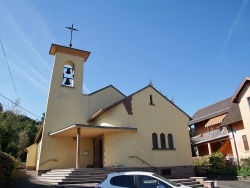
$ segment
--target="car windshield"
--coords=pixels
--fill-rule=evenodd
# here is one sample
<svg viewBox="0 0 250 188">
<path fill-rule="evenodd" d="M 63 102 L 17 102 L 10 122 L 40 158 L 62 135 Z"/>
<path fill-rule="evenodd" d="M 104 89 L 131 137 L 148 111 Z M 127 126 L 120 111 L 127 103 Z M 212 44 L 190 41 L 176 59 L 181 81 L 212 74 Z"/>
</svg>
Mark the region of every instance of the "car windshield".
<svg viewBox="0 0 250 188">
<path fill-rule="evenodd" d="M 170 180 L 163 177 L 157 174 L 153 174 L 154 177 L 156 177 L 161 180 L 166 182 L 171 185 L 178 187 L 182 186 L 181 185 L 177 183 L 170 181 Z"/>
</svg>

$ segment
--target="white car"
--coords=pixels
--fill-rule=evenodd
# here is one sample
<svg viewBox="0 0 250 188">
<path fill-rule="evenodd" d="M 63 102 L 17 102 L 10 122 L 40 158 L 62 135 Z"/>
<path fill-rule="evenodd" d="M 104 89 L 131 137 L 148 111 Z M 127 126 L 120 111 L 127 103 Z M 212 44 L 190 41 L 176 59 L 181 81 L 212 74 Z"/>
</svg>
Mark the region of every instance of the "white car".
<svg viewBox="0 0 250 188">
<path fill-rule="evenodd" d="M 98 184 L 95 188 L 142 188 L 192 188 L 188 186 L 187 186 L 177 183 L 172 182 L 169 180 L 161 176 L 151 172 L 144 172 L 136 171 L 134 172 L 122 172 L 112 173 L 108 174 L 104 180 Z"/>
</svg>

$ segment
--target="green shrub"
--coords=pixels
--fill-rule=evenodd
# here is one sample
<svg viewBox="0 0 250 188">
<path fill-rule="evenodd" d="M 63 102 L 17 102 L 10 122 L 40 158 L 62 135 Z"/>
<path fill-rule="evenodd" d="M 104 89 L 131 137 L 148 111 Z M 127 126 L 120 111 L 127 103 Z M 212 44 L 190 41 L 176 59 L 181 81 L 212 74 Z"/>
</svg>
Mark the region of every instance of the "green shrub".
<svg viewBox="0 0 250 188">
<path fill-rule="evenodd" d="M 214 169 L 224 169 L 226 167 L 226 163 L 225 158 L 223 154 L 219 152 L 215 152 L 217 153 L 213 153 L 207 156 L 209 156 L 209 164 L 213 165 L 212 166 L 211 168 Z"/>
<path fill-rule="evenodd" d="M 198 176 L 217 175 L 237 175 L 237 167 L 231 164 L 227 164 L 225 160 L 225 156 L 221 153 L 220 152 L 216 152 L 209 155 L 207 155 L 200 157 L 194 157 L 193 160 L 195 175 Z"/>
<path fill-rule="evenodd" d="M 241 166 L 237 173 L 238 173 L 239 176 L 244 176 L 242 177 L 250 176 L 250 167 L 245 166 Z"/>
<path fill-rule="evenodd" d="M 207 155 L 205 156 L 197 157 L 193 157 L 193 161 L 195 174 L 197 176 L 202 176 L 206 175 L 210 172 L 211 168 L 210 166 L 212 166 L 209 163 L 209 156 Z"/>
<path fill-rule="evenodd" d="M 14 174 L 16 169 L 17 169 L 18 165 L 18 160 L 13 157 L 1 151 L 0 152 L 0 182 L 4 182 L 10 179 Z"/>
<path fill-rule="evenodd" d="M 241 166 L 250 167 L 250 157 L 246 158 L 242 158 L 240 161 Z"/>
<path fill-rule="evenodd" d="M 211 170 L 211 169 L 210 165 L 195 165 L 194 167 L 195 175 L 198 176 L 206 176 Z"/>
<path fill-rule="evenodd" d="M 238 171 L 238 175 L 243 176 L 243 177 L 250 176 L 250 157 L 242 159 L 240 161 L 241 166 Z"/>
</svg>

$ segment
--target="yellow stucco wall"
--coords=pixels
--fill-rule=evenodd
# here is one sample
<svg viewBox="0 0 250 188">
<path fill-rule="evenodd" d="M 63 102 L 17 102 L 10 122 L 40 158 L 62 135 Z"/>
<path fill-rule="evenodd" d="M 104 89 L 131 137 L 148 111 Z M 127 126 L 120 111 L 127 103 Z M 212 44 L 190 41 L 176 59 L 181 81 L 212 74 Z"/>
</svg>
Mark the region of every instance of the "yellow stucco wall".
<svg viewBox="0 0 250 188">
<path fill-rule="evenodd" d="M 93 113 L 124 97 L 124 96 L 112 87 L 108 87 L 98 92 L 91 95 L 82 95 L 83 81 L 83 68 L 84 58 L 58 52 L 56 52 L 55 59 L 52 76 L 45 117 L 44 128 L 42 136 L 40 156 L 38 158 L 38 170 L 46 170 L 56 168 L 71 168 L 75 167 L 76 149 L 76 141 L 73 141 L 73 137 L 55 137 L 49 136 L 49 133 L 62 129 L 70 125 L 86 123 L 88 118 L 90 118 Z M 84 167 L 93 164 L 93 143 L 92 139 L 82 138 L 81 141 L 81 162 L 80 167 Z M 63 66 L 68 63 L 74 66 L 74 87 L 70 87 L 62 86 Z M 83 150 L 89 150 L 89 156 L 83 156 Z"/>
<path fill-rule="evenodd" d="M 89 117 L 94 114 L 102 108 L 106 107 L 115 102 L 123 98 L 124 98 L 124 96 L 111 86 L 110 86 L 106 88 L 94 93 L 89 96 L 89 104 L 88 108 L 89 112 Z"/>
<path fill-rule="evenodd" d="M 244 87 L 243 87 L 238 99 L 240 100 L 239 105 L 241 113 L 244 126 L 244 130 L 239 131 L 237 134 L 237 140 L 239 151 L 239 158 L 243 158 L 250 157 L 250 150 L 246 151 L 244 148 L 243 142 L 242 139 L 242 135 L 246 135 L 247 137 L 248 143 L 250 148 L 250 145 L 250 108 L 247 98 L 250 97 L 250 83 L 248 82 L 247 81 Z"/>
<path fill-rule="evenodd" d="M 94 125 L 103 125 L 108 126 L 137 128 L 137 132 L 125 132 L 107 133 L 103 135 L 97 135 L 103 138 L 103 155 L 104 166 L 114 166 L 122 165 L 130 167 L 143 167 L 148 165 L 135 158 L 132 159 L 128 156 L 136 156 L 156 167 L 161 166 L 173 166 L 192 165 L 191 148 L 187 124 L 189 117 L 159 93 L 152 87 L 147 87 L 133 95 L 132 100 L 132 109 L 133 115 L 129 115 L 126 109 L 122 103 L 109 110 L 98 118 L 95 122 L 90 122 Z M 50 133 L 60 130 L 74 124 L 87 124 L 88 119 L 101 109 L 106 107 L 113 103 L 122 99 L 124 95 L 111 86 L 105 88 L 89 95 L 82 95 L 83 81 L 83 70 L 84 58 L 76 55 L 70 55 L 71 52 L 77 53 L 74 49 L 67 49 L 67 54 L 59 52 L 56 53 L 46 111 L 43 132 L 38 153 L 41 153 L 37 158 L 38 170 L 46 170 L 60 168 L 74 168 L 76 164 L 76 142 L 72 136 L 59 136 L 57 135 L 49 136 Z M 81 137 L 80 154 L 80 167 L 86 167 L 93 164 L 93 147 L 95 138 Z M 152 133 L 158 134 L 158 144 L 160 148 L 160 134 L 164 132 L 167 147 L 168 149 L 168 133 L 173 135 L 174 149 L 152 150 Z M 65 64 L 69 64 L 74 67 L 74 86 L 70 87 L 62 86 L 63 71 Z M 152 95 L 154 105 L 150 105 L 150 95 Z M 90 155 L 84 156 L 82 151 L 88 151 Z"/>
<path fill-rule="evenodd" d="M 36 167 L 37 154 L 38 144 L 36 143 L 26 148 L 27 152 L 26 167 L 26 169 L 30 170 L 31 169 L 35 169 Z"/>
<path fill-rule="evenodd" d="M 161 95 L 152 88 L 150 87 L 137 93 L 132 98 L 132 107 L 133 115 L 128 115 L 127 111 L 122 103 L 100 116 L 94 123 L 97 124 L 109 124 L 115 126 L 120 126 L 137 128 L 137 132 L 124 134 L 125 133 L 113 134 L 105 134 L 104 146 L 105 150 L 104 156 L 105 158 L 105 166 L 119 165 L 136 166 L 138 167 L 145 166 L 140 160 L 135 159 L 129 159 L 129 156 L 137 156 L 154 166 L 169 166 L 192 165 L 192 159 L 189 135 L 187 126 L 188 118 L 185 114 L 168 101 Z M 158 136 L 158 144 L 160 148 L 160 134 L 164 132 L 167 146 L 168 142 L 167 136 L 169 133 L 173 135 L 173 141 L 175 150 L 152 150 L 152 133 L 156 133 Z M 154 105 L 149 105 L 150 101 L 150 95 L 152 95 Z"/>
</svg>

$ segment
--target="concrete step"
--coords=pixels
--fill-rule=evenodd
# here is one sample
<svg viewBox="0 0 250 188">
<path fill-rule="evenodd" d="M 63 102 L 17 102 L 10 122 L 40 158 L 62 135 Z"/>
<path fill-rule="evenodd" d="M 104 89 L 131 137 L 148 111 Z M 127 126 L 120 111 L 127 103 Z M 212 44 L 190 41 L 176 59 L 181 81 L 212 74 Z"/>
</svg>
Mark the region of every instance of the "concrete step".
<svg viewBox="0 0 250 188">
<path fill-rule="evenodd" d="M 81 177 L 82 176 L 77 177 L 73 176 L 75 177 L 67 176 L 69 177 L 48 177 L 44 176 L 46 177 L 39 177 L 38 180 L 47 180 L 45 179 L 50 180 L 64 180 L 68 181 L 77 180 L 89 180 L 91 178 L 89 177 L 87 176 L 83 177 L 85 176 Z M 95 179 L 101 180 L 104 178 L 100 176 L 95 176 L 97 177 L 91 177 L 92 180 L 93 179 L 97 180 Z"/>
<path fill-rule="evenodd" d="M 75 185 L 84 185 L 94 183 L 98 183 L 103 180 L 106 175 L 112 172 L 123 171 L 139 171 L 142 169 L 136 168 L 104 168 L 100 169 L 90 168 L 76 169 L 70 168 L 68 169 L 54 169 L 40 176 L 39 175 L 37 179 L 41 181 L 50 183 L 51 184 L 61 186 L 68 185 L 70 186 L 74 184 Z M 191 179 L 170 179 L 174 182 L 189 186 L 195 188 L 199 188 L 204 187 L 204 186 L 194 179 L 189 178 Z"/>
<path fill-rule="evenodd" d="M 196 179 L 171 179 L 172 182 L 174 182 L 189 186 L 195 188 L 205 187 L 203 185 L 196 181 L 194 180 Z"/>
<path fill-rule="evenodd" d="M 69 175 L 61 174 L 43 174 L 40 176 L 38 177 L 78 177 L 81 178 L 79 177 L 85 178 L 83 177 L 88 177 L 91 175 L 85 174 L 67 174 Z M 103 177 L 103 178 L 107 175 L 103 174 L 97 174 L 93 177 Z"/>
<path fill-rule="evenodd" d="M 106 175 L 112 172 L 114 172 L 114 169 L 91 169 L 87 168 L 89 169 L 56 169 L 49 171 L 48 172 L 37 177 L 38 180 L 41 181 L 49 183 L 55 185 L 59 185 L 70 184 L 68 185 L 77 184 L 96 183 L 97 183 L 103 180 Z"/>
<path fill-rule="evenodd" d="M 79 188 L 77 187 L 86 188 L 96 188 L 94 187 L 98 184 L 96 183 L 85 183 L 81 184 L 67 184 L 59 185 L 55 185 L 55 188 Z"/>
</svg>

